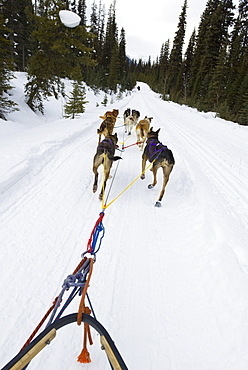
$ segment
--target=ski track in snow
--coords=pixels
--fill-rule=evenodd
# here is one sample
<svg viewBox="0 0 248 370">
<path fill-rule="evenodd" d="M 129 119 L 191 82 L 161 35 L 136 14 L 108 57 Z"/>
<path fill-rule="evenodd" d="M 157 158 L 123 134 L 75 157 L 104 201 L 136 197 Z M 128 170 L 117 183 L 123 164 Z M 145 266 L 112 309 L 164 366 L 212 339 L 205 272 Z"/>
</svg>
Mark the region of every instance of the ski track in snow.
<svg viewBox="0 0 248 370">
<path fill-rule="evenodd" d="M 128 137 L 123 134 L 122 115 L 126 107 L 140 110 L 142 119 L 145 115 L 153 117 L 152 126 L 156 129 L 161 127 L 160 140 L 173 151 L 176 163 L 167 186 L 161 208 L 154 207 L 162 185 L 162 173 L 158 175 L 158 185 L 150 191 L 147 187 L 152 179 L 151 171 L 147 170 L 145 180 L 138 180 L 106 209 L 104 219 L 105 235 L 94 266 L 89 292 L 97 318 L 108 330 L 130 370 L 246 370 L 248 365 L 248 310 L 247 197 L 247 133 L 243 128 L 169 102 L 164 102 L 144 84 L 140 83 L 142 89 L 114 105 L 121 110 L 116 129 L 120 141 L 128 145 L 136 141 L 135 134 Z M 101 210 L 101 203 L 98 199 L 101 181 L 101 170 L 98 193 L 92 194 L 93 175 L 92 161 L 98 139 L 96 134 L 99 112 L 96 108 L 91 115 L 86 113 L 68 133 L 63 125 L 58 139 L 56 131 L 48 134 L 49 126 L 39 128 L 39 140 L 31 145 L 26 141 L 27 153 L 12 161 L 6 171 L 2 171 L 0 212 L 2 251 L 1 262 L 2 276 L 0 285 L 1 307 L 1 364 L 5 364 L 16 354 L 60 291 L 62 282 L 74 269 L 80 261 L 81 252 L 85 252 L 88 238 Z M 29 369 L 73 369 L 106 370 L 110 368 L 105 355 L 100 349 L 99 336 L 93 332 L 94 345 L 89 349 L 93 362 L 84 366 L 76 362 L 82 343 L 82 330 L 74 325 L 59 330 L 56 339 L 31 362 Z M 135 145 L 122 152 L 122 160 L 114 163 L 106 194 L 114 178 L 107 203 L 114 199 L 141 173 L 141 153 Z M 79 300 L 72 303 L 68 313 L 77 311 Z M 12 160 L 11 151 L 2 153 Z M 22 137 L 25 144 L 25 131 Z"/>
</svg>

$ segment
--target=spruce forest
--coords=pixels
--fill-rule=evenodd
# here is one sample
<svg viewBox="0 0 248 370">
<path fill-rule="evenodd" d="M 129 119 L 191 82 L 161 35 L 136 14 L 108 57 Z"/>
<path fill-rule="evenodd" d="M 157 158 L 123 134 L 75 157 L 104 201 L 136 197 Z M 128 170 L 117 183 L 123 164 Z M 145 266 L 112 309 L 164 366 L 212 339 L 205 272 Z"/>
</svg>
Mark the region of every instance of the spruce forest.
<svg viewBox="0 0 248 370">
<path fill-rule="evenodd" d="M 11 80 L 15 71 L 27 72 L 28 81 L 25 87 L 26 103 L 35 111 L 43 112 L 43 102 L 48 96 L 64 94 L 63 79 L 68 78 L 74 81 L 77 87 L 84 81 L 93 89 L 113 92 L 131 90 L 138 81 L 145 82 L 164 99 L 194 107 L 199 110 L 216 112 L 219 117 L 237 122 L 242 125 L 248 125 L 248 0 L 240 0 L 237 10 L 231 0 L 208 0 L 198 26 L 194 30 L 185 49 L 185 36 L 187 24 L 187 14 L 188 2 L 184 0 L 173 40 L 166 39 L 156 60 L 136 60 L 126 54 L 126 37 L 124 29 L 119 30 L 116 21 L 115 0 L 107 11 L 101 1 L 97 5 L 94 1 L 87 13 L 86 0 L 0 0 L 0 118 L 5 119 L 7 113 L 18 108 L 11 100 Z M 81 24 L 74 28 L 69 28 L 62 24 L 59 18 L 59 10 L 71 10 L 81 17 Z"/>
</svg>

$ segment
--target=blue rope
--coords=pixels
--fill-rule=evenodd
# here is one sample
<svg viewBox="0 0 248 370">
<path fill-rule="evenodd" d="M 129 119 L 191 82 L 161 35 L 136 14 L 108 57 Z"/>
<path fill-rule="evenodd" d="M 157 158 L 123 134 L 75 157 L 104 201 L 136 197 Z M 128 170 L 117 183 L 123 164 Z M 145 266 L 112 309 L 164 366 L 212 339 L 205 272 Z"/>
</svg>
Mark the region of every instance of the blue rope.
<svg viewBox="0 0 248 370">
<path fill-rule="evenodd" d="M 93 234 L 91 248 L 91 255 L 95 254 L 99 251 L 101 244 L 103 238 L 105 234 L 105 229 L 101 220 L 98 225 L 97 225 Z M 98 246 L 97 247 L 97 243 L 99 235 L 102 231 L 102 234 L 100 238 Z"/>
<path fill-rule="evenodd" d="M 93 307 L 91 303 L 91 301 L 87 292 L 86 295 L 91 311 L 93 316 L 96 320 L 96 317 Z"/>
<path fill-rule="evenodd" d="M 60 311 L 55 319 L 55 320 L 59 319 L 69 305 L 75 297 L 79 292 L 82 289 L 79 287 L 74 287 L 74 288 L 70 295 L 67 299 Z"/>
</svg>

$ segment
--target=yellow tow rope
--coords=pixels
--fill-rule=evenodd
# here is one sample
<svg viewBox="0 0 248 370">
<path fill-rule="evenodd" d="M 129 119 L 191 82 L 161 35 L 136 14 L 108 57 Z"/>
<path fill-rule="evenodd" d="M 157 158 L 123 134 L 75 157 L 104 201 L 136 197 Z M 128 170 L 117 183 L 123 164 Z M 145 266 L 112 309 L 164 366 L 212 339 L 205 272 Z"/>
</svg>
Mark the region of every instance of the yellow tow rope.
<svg viewBox="0 0 248 370">
<path fill-rule="evenodd" d="M 152 165 L 154 161 L 152 161 L 145 169 L 145 170 L 140 173 L 124 190 L 119 193 L 119 195 L 118 195 L 110 202 L 106 205 L 105 203 L 104 205 L 104 188 L 103 190 L 102 205 L 102 209 L 106 209 L 107 208 L 113 203 L 128 189 L 139 179 L 141 175 L 147 171 Z"/>
</svg>

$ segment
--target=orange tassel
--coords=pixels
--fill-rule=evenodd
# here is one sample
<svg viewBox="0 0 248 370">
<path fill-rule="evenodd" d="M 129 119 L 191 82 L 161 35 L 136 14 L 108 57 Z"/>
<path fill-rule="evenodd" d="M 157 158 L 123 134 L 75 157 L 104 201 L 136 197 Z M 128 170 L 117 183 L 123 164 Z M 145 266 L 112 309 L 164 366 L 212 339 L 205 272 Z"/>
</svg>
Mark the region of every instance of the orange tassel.
<svg viewBox="0 0 248 370">
<path fill-rule="evenodd" d="M 78 357 L 77 361 L 81 363 L 90 363 L 91 361 L 90 355 L 87 349 L 88 348 L 83 348 L 82 352 L 81 353 Z"/>
</svg>

